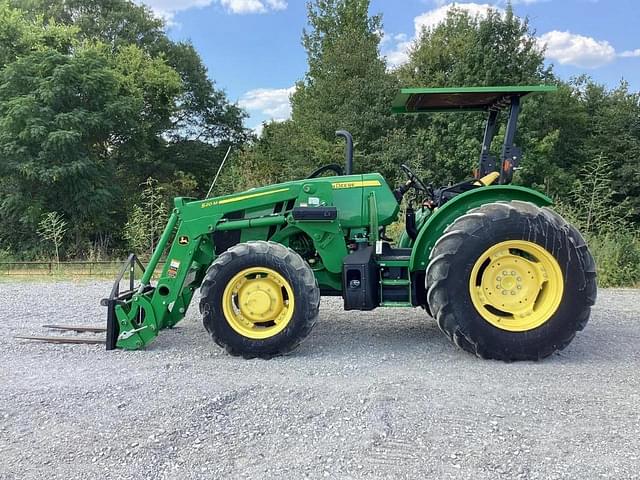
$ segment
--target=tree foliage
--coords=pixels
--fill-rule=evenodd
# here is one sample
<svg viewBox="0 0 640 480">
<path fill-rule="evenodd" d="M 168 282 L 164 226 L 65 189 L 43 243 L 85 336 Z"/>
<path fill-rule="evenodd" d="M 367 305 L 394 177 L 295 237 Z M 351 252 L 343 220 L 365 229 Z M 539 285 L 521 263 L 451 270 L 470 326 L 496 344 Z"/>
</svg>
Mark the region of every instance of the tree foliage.
<svg viewBox="0 0 640 480">
<path fill-rule="evenodd" d="M 123 227 L 140 183 L 151 175 L 164 185 L 188 178 L 195 195 L 204 192 L 227 146 L 243 144 L 250 136 L 242 124 L 245 114 L 215 87 L 192 44 L 172 42 L 165 34 L 163 24 L 146 8 L 125 0 L 24 0 L 14 4 L 0 3 L 0 127 L 0 246 L 23 252 L 37 252 L 37 226 L 42 213 L 51 210 L 61 212 L 69 222 L 68 255 L 86 255 L 97 239 L 115 239 L 111 248 L 124 247 Z"/>
<path fill-rule="evenodd" d="M 390 114 L 389 107 L 396 85 L 395 78 L 387 73 L 385 62 L 380 58 L 379 49 L 381 30 L 381 17 L 368 15 L 369 0 L 321 0 L 308 3 L 309 29 L 304 31 L 302 43 L 307 53 L 308 67 L 304 80 L 298 82 L 291 100 L 293 121 L 301 128 L 328 141 L 335 140 L 335 131 L 340 128 L 348 129 L 357 141 L 359 149 L 368 153 L 371 143 L 381 136 L 394 125 L 394 120 Z"/>
</svg>

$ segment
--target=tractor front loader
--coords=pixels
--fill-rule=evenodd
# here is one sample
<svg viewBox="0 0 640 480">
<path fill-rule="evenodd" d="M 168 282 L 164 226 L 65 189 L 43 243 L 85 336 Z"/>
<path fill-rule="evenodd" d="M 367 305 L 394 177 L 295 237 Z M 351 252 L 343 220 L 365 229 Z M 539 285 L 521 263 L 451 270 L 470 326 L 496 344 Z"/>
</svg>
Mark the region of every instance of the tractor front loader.
<svg viewBox="0 0 640 480">
<path fill-rule="evenodd" d="M 412 114 L 439 111 L 485 111 L 488 117 L 478 169 L 470 180 L 438 189 L 427 185 L 406 165 L 400 166 L 408 181 L 393 190 L 379 173 L 353 174 L 350 137 L 346 132 L 348 156 L 345 169 L 335 164 L 319 168 L 307 178 L 204 200 L 176 198 L 167 226 L 139 281 L 133 281 L 137 257 L 130 256 L 104 305 L 108 307 L 107 348 L 138 349 L 148 345 L 163 329 L 173 327 L 183 318 L 198 287 L 201 291 L 200 310 L 206 331 L 232 355 L 267 358 L 291 351 L 309 334 L 317 318 L 321 295 L 342 296 L 345 310 L 370 310 L 381 307 L 424 308 L 435 318 L 441 330 L 459 347 L 481 357 L 505 360 L 537 360 L 565 347 L 586 324 L 596 297 L 595 264 L 581 235 L 550 208 L 551 200 L 539 192 L 510 184 L 521 155 L 514 142 L 521 97 L 529 93 L 554 90 L 552 86 L 402 90 L 393 103 L 394 112 Z M 386 227 L 397 220 L 402 199 L 410 189 L 417 200 L 416 208 L 407 208 L 405 233 L 395 245 L 385 235 Z M 501 111 L 508 111 L 503 147 L 497 160 L 489 153 Z M 152 276 L 167 248 L 166 261 L 158 279 L 152 283 Z M 127 272 L 131 275 L 126 291 L 120 291 L 120 283 Z"/>
</svg>

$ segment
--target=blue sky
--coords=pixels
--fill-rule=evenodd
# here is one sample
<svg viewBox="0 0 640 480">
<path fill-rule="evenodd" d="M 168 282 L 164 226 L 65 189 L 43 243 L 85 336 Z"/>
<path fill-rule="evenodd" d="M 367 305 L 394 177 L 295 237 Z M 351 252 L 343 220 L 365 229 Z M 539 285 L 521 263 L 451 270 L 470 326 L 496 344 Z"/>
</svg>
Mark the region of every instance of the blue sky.
<svg viewBox="0 0 640 480">
<path fill-rule="evenodd" d="M 295 82 L 303 77 L 306 67 L 305 53 L 300 43 L 301 33 L 306 23 L 305 0 L 144 0 L 157 14 L 167 19 L 169 36 L 177 40 L 190 40 L 199 52 L 218 87 L 224 89 L 232 101 L 237 101 L 249 112 L 248 127 L 257 128 L 264 120 L 288 118 L 289 113 L 288 96 Z M 623 78 L 629 82 L 633 90 L 640 91 L 640 0 L 513 0 L 516 15 L 528 17 L 541 43 L 547 45 L 547 61 L 554 64 L 555 72 L 564 79 L 584 73 L 609 86 L 614 86 Z M 381 49 L 391 65 L 401 64 L 406 59 L 406 50 L 422 26 L 433 26 L 443 18 L 453 2 L 442 0 L 371 0 L 371 13 L 382 13 L 385 34 Z M 455 2 L 458 7 L 466 9 L 471 13 L 481 15 L 490 7 L 503 9 L 506 0 L 476 0 L 476 2 Z"/>
</svg>

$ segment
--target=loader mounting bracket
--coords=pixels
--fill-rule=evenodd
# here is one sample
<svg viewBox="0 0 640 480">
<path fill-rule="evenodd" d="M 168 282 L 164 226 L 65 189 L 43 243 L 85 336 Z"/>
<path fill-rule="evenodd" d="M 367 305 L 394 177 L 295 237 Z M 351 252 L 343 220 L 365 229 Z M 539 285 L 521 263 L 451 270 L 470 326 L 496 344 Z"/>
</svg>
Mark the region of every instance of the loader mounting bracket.
<svg viewBox="0 0 640 480">
<path fill-rule="evenodd" d="M 106 350 L 115 350 L 120 331 L 115 309 L 117 305 L 123 305 L 132 298 L 135 293 L 138 293 L 138 289 L 134 286 L 135 280 L 135 271 L 137 265 L 143 273 L 145 269 L 136 255 L 132 253 L 123 264 L 119 271 L 111 291 L 109 297 L 101 300 L 101 305 L 106 306 L 108 310 L 107 315 Z M 121 292 L 120 289 L 121 283 L 127 273 L 129 274 L 128 282 L 129 284 L 129 289 Z M 154 287 L 147 286 L 144 291 L 148 291 Z"/>
</svg>

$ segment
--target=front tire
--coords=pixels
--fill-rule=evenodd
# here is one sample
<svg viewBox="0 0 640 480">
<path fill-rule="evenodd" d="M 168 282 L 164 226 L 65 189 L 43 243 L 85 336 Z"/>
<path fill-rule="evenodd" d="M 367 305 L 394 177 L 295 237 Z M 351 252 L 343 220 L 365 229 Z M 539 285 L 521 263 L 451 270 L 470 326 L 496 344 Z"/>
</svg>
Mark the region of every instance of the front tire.
<svg viewBox="0 0 640 480">
<path fill-rule="evenodd" d="M 472 210 L 451 224 L 433 248 L 426 274 L 427 301 L 440 328 L 456 345 L 480 357 L 507 361 L 540 359 L 566 347 L 587 322 L 597 294 L 595 263 L 581 234 L 552 210 L 524 202 L 514 201 L 488 204 Z"/>
<path fill-rule="evenodd" d="M 235 245 L 220 255 L 210 266 L 202 283 L 200 309 L 205 327 L 215 342 L 232 355 L 248 358 L 262 358 L 266 359 L 292 351 L 307 337 L 314 325 L 319 312 L 320 294 L 316 280 L 310 267 L 296 252 L 278 243 L 261 241 L 255 241 Z"/>
</svg>

